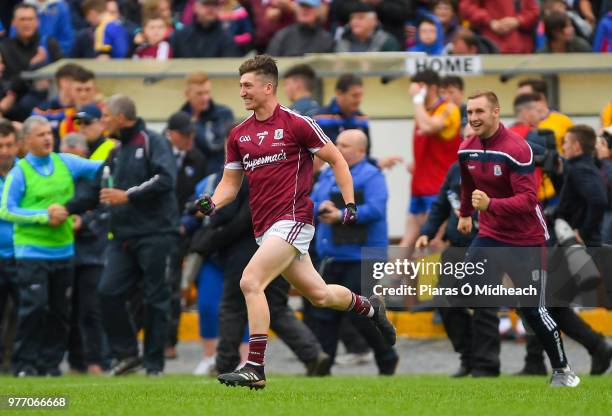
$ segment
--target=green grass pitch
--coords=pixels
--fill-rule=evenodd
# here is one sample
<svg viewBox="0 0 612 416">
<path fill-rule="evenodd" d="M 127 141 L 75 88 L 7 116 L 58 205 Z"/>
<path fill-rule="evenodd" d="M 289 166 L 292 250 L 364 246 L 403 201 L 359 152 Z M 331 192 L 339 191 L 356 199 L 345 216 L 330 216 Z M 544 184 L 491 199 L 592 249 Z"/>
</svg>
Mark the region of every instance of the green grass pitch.
<svg viewBox="0 0 612 416">
<path fill-rule="evenodd" d="M 70 415 L 243 415 L 257 416 L 280 415 L 294 416 L 351 415 L 492 415 L 496 416 L 509 415 L 610 415 L 612 410 L 612 377 L 606 375 L 599 377 L 582 376 L 582 385 L 573 389 L 550 389 L 544 377 L 521 377 L 505 376 L 495 379 L 453 379 L 440 375 L 409 375 L 390 377 L 356 376 L 339 376 L 323 378 L 292 377 L 272 374 L 265 389 L 260 391 L 222 386 L 215 379 L 181 375 L 166 375 L 157 379 L 136 375 L 119 378 L 80 376 L 66 376 L 59 378 L 38 378 L 18 379 L 10 377 L 0 377 L 0 394 L 6 402 L 6 396 L 45 396 L 61 395 L 69 398 L 69 409 L 43 410 L 18 410 L 0 409 L 0 416 L 12 414 L 19 415 L 37 414 Z"/>
</svg>

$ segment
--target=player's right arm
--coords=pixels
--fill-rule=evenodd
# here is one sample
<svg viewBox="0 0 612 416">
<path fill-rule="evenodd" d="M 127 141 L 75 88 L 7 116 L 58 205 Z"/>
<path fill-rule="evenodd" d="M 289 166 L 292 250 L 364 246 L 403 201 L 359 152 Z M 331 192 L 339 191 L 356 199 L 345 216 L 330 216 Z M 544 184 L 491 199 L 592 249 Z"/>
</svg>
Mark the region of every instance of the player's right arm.
<svg viewBox="0 0 612 416">
<path fill-rule="evenodd" d="M 212 200 L 217 209 L 229 204 L 234 201 L 241 187 L 244 174 L 243 169 L 235 169 L 225 168 L 222 178 L 213 195 Z"/>
</svg>

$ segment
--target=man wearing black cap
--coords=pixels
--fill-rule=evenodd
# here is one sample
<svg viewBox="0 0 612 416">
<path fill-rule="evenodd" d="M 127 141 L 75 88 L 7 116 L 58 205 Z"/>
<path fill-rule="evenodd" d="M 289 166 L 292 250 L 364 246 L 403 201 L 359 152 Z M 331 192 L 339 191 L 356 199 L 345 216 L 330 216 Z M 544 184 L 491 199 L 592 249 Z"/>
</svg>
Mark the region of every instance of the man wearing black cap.
<svg viewBox="0 0 612 416">
<path fill-rule="evenodd" d="M 204 176 L 206 172 L 206 160 L 203 154 L 194 146 L 195 126 L 188 113 L 180 111 L 173 114 L 168 120 L 165 135 L 172 145 L 177 167 L 177 182 L 175 191 L 178 204 L 178 211 L 182 212 L 189 197 L 195 193 L 195 186 Z M 170 319 L 164 354 L 166 358 L 176 358 L 177 335 L 181 310 L 181 266 L 190 243 L 190 237 L 184 234 L 184 230 L 180 229 L 180 241 L 171 254 L 169 268 L 169 279 L 171 286 L 171 300 Z"/>
<path fill-rule="evenodd" d="M 84 135 L 87 141 L 89 152 L 89 159 L 94 160 L 106 160 L 110 152 L 115 147 L 116 142 L 111 139 L 104 137 L 104 133 L 105 127 L 101 120 L 102 116 L 101 111 L 96 104 L 89 104 L 84 106 L 75 114 L 74 119 L 75 124 L 79 127 L 79 131 Z"/>
</svg>

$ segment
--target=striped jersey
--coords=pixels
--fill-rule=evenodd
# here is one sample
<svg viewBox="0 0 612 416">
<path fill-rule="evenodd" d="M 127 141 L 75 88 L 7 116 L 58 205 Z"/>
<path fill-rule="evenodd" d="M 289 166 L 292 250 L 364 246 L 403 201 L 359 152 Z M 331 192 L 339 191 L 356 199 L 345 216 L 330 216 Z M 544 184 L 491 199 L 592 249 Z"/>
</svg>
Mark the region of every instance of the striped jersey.
<svg viewBox="0 0 612 416">
<path fill-rule="evenodd" d="M 525 140 L 515 133 L 507 129 L 500 123 L 499 130 L 485 141 L 473 135 L 462 142 L 459 149 L 459 159 L 461 170 L 461 202 L 460 213 L 462 217 L 472 216 L 473 208 L 471 202 L 472 192 L 477 189 L 486 193 L 491 200 L 487 210 L 479 213 L 479 236 L 489 237 L 499 241 L 521 246 L 541 246 L 549 237 L 545 221 L 537 197 L 537 187 L 532 150 Z"/>
<path fill-rule="evenodd" d="M 309 196 L 312 186 L 313 164 L 313 155 L 330 140 L 311 118 L 300 115 L 285 107 L 278 105 L 268 119 L 261 121 L 257 120 L 254 113 L 231 131 L 227 143 L 225 169 L 243 169 L 249 181 L 249 200 L 252 216 L 255 237 L 259 237 L 276 222 L 280 220 L 291 220 L 313 225 L 313 203 Z"/>
</svg>

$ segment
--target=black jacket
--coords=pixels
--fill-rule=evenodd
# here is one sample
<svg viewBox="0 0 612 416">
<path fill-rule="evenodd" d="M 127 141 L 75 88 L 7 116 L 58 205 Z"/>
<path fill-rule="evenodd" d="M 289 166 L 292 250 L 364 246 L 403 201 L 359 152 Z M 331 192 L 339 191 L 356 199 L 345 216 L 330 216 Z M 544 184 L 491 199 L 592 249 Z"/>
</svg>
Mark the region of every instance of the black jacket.
<svg viewBox="0 0 612 416">
<path fill-rule="evenodd" d="M 178 208 L 178 212 L 184 212 L 185 204 L 194 193 L 196 184 L 205 176 L 206 170 L 206 160 L 202 153 L 198 149 L 194 147 L 185 154 L 181 165 L 178 169 L 176 187 L 176 193 Z"/>
<path fill-rule="evenodd" d="M 55 39 L 50 38 L 45 45 L 41 45 L 39 35 L 35 34 L 29 41 L 24 42 L 16 37 L 5 39 L 0 45 L 0 54 L 5 68 L 3 74 L 3 79 L 18 80 L 21 72 L 30 69 L 36 69 L 29 64 L 31 60 L 37 53 L 39 46 L 43 46 L 47 53 L 47 62 L 37 65 L 36 67 L 45 65 L 58 59 L 62 56 L 60 47 Z"/>
<path fill-rule="evenodd" d="M 114 239 L 123 241 L 146 236 L 178 232 L 179 212 L 178 214 L 175 192 L 177 169 L 170 142 L 157 133 L 147 130 L 143 120 L 139 119 L 133 127 L 121 130 L 118 138 L 122 144 L 113 150 L 105 164 L 110 167 L 114 188 L 127 190 L 129 202 L 124 205 L 110 207 L 110 229 Z M 88 198 L 71 201 L 67 206 L 69 213 L 78 213 L 93 208 L 97 203 L 103 169 L 100 169 L 97 181 Z"/>
<path fill-rule="evenodd" d="M 447 220 L 448 220 L 445 232 L 445 237 L 453 247 L 468 247 L 477 232 L 477 226 L 472 226 L 472 233 L 468 235 L 461 234 L 457 229 L 458 221 L 458 217 L 454 211 L 459 209 L 460 201 L 460 179 L 461 179 L 459 162 L 455 162 L 450 168 L 436 200 L 432 205 L 426 223 L 422 226 L 421 235 L 427 235 L 430 240 L 435 236 L 440 226 Z M 475 224 L 476 213 L 472 220 Z"/>
<path fill-rule="evenodd" d="M 171 43 L 173 50 L 173 58 L 203 58 L 226 57 L 236 57 L 240 55 L 231 35 L 222 26 L 219 21 L 205 27 L 200 24 L 195 22 L 174 33 L 171 39 Z"/>
<path fill-rule="evenodd" d="M 196 129 L 195 138 L 195 144 L 204 156 L 206 160 L 207 165 L 204 176 L 217 172 L 224 166 L 225 152 L 225 139 L 231 129 L 234 119 L 233 111 L 228 107 L 211 100 L 207 109 L 199 114 L 195 124 Z M 189 103 L 185 103 L 180 110 L 192 115 L 194 114 Z"/>
<path fill-rule="evenodd" d="M 312 27 L 304 25 L 299 23 L 295 23 L 283 29 L 275 34 L 268 46 L 266 53 L 273 56 L 301 56 L 307 53 L 328 53 L 333 52 L 334 45 L 334 41 L 330 33 L 320 26 Z"/>
<path fill-rule="evenodd" d="M 565 219 L 573 229 L 577 229 L 586 245 L 591 246 L 601 245 L 601 226 L 604 212 L 607 206 L 607 197 L 603 178 L 595 163 L 594 158 L 589 155 L 581 155 L 568 160 L 565 165 L 564 184 L 562 188 L 556 213 L 558 217 Z"/>
</svg>

